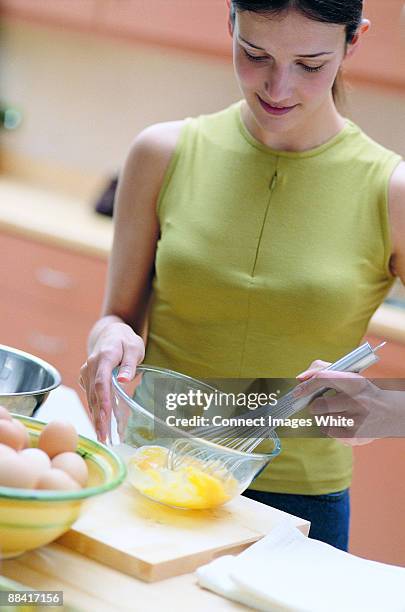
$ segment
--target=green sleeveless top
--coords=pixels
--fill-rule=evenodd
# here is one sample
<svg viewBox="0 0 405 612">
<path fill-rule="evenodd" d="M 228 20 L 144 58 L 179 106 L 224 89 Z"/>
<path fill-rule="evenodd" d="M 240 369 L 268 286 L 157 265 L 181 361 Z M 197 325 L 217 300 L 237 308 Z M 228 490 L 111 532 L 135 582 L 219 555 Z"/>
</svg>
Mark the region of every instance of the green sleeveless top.
<svg viewBox="0 0 405 612">
<path fill-rule="evenodd" d="M 341 133 L 322 145 L 303 152 L 285 152 L 270 149 L 253 138 L 242 122 L 240 102 L 218 113 L 187 120 L 165 177 L 158 202 L 161 235 L 157 247 L 153 296 L 145 363 L 175 370 L 196 378 L 213 377 L 253 378 L 258 377 L 294 377 L 317 358 L 332 362 L 359 345 L 372 315 L 383 300 L 393 281 L 389 268 L 390 248 L 387 202 L 388 180 L 401 158 L 373 141 L 348 119 Z M 266 491 L 307 494 L 322 494 L 345 489 L 351 482 L 352 450 L 333 439 L 283 438 L 281 453 L 252 484 L 252 488 Z"/>
</svg>

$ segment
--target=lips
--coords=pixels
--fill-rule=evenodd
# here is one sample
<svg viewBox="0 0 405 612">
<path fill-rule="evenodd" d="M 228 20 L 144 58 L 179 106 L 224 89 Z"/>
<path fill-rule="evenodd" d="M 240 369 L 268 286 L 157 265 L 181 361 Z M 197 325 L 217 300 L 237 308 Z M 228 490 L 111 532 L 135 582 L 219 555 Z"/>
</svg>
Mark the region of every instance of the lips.
<svg viewBox="0 0 405 612">
<path fill-rule="evenodd" d="M 257 95 L 257 97 L 263 109 L 268 113 L 272 115 L 284 115 L 288 113 L 294 109 L 297 105 L 291 106 L 274 106 L 264 101 L 261 97 Z"/>
</svg>

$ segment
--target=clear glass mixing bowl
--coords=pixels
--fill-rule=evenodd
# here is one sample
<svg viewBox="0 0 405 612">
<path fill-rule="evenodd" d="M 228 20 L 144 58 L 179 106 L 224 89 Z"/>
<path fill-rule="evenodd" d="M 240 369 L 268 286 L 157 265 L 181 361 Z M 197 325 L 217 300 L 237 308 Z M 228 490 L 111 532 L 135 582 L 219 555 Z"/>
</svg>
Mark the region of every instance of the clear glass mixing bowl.
<svg viewBox="0 0 405 612">
<path fill-rule="evenodd" d="M 270 437 L 260 444 L 260 452 L 242 452 L 214 442 L 202 436 L 197 438 L 184 429 L 166 424 L 165 416 L 169 414 L 165 403 L 169 393 L 189 395 L 189 391 L 216 392 L 215 388 L 197 380 L 170 370 L 149 366 L 139 366 L 134 380 L 128 383 L 117 381 L 118 368 L 114 370 L 112 377 L 112 410 L 109 442 L 127 462 L 131 482 L 144 495 L 169 506 L 193 508 L 212 507 L 229 500 L 243 492 L 257 476 L 281 450 L 279 438 L 273 431 Z M 138 477 L 131 480 L 131 463 L 145 451 L 145 446 L 150 448 L 145 452 L 154 458 L 154 471 L 148 473 L 156 486 L 148 487 L 138 469 Z M 190 477 L 199 490 L 199 501 L 182 502 L 182 495 L 177 499 L 175 491 L 182 485 L 190 490 Z M 199 417 L 206 414 L 200 406 L 187 404 L 180 409 L 183 415 Z M 158 491 L 162 468 L 169 480 L 161 485 L 170 488 L 170 495 Z M 210 477 L 218 478 L 225 485 L 226 495 L 217 494 L 217 484 Z M 168 474 L 168 472 L 189 470 L 186 480 L 179 483 L 179 474 Z M 197 477 L 193 468 L 198 468 Z M 169 461 L 174 457 L 174 465 Z"/>
</svg>

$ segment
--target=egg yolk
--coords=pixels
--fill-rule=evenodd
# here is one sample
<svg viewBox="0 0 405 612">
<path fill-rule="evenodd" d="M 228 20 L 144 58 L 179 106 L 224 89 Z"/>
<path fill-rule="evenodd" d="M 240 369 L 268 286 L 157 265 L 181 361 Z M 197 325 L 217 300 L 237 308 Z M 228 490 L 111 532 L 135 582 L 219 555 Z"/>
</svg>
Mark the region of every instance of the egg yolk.
<svg viewBox="0 0 405 612">
<path fill-rule="evenodd" d="M 204 471 L 204 464 L 195 460 L 182 466 L 175 470 L 170 470 L 167 466 L 168 449 L 160 446 L 145 446 L 139 448 L 129 460 L 128 465 L 128 474 L 131 484 L 142 494 L 156 501 L 175 507 L 191 509 L 206 509 L 215 507 L 226 502 L 236 493 L 237 481 L 227 473 L 226 478 L 219 478 Z"/>
</svg>

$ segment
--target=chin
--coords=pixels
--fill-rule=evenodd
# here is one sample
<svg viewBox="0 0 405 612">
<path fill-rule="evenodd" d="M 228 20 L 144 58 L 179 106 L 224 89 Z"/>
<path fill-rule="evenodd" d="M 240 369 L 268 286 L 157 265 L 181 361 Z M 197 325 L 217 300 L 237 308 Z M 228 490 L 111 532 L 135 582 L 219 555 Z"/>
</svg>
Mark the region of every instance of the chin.
<svg viewBox="0 0 405 612">
<path fill-rule="evenodd" d="M 274 116 L 269 115 L 264 111 L 260 108 L 253 113 L 256 122 L 260 128 L 266 131 L 277 133 L 281 133 L 292 129 L 298 124 L 296 113 L 296 109 L 290 114 L 296 116 L 291 116 L 287 115 L 283 116 Z"/>
</svg>

